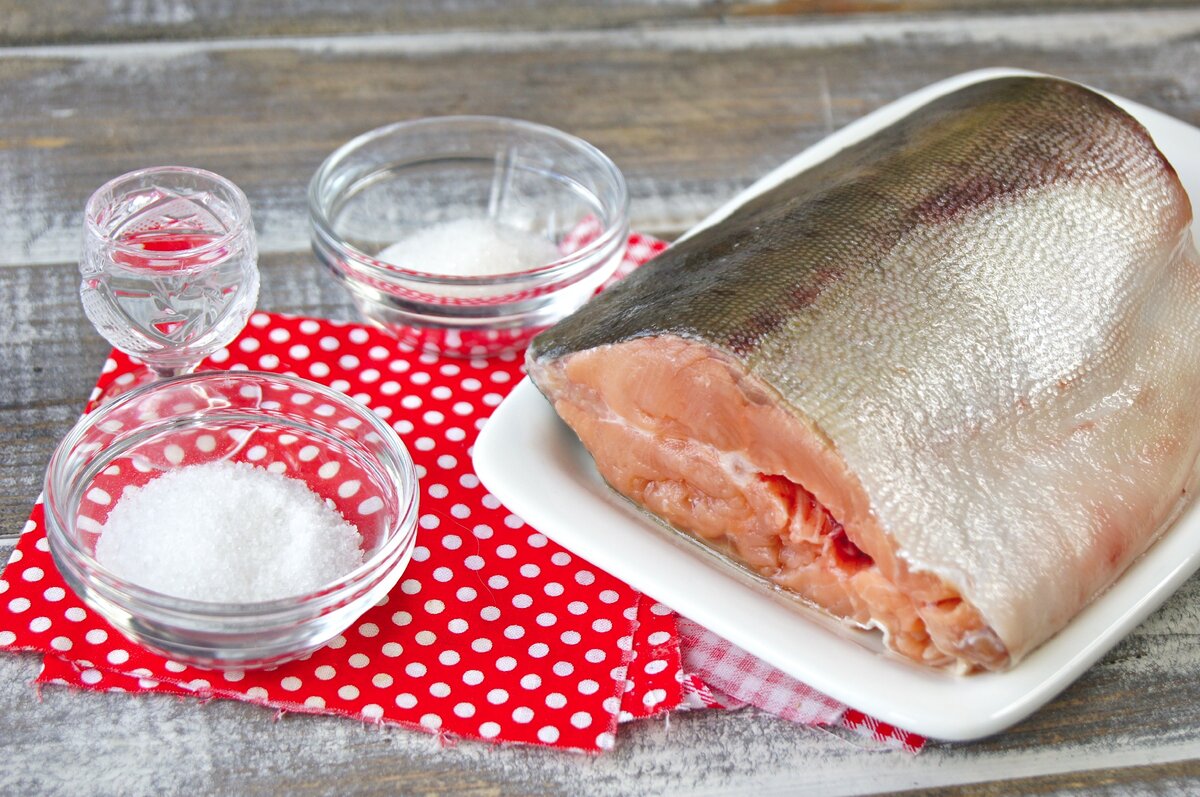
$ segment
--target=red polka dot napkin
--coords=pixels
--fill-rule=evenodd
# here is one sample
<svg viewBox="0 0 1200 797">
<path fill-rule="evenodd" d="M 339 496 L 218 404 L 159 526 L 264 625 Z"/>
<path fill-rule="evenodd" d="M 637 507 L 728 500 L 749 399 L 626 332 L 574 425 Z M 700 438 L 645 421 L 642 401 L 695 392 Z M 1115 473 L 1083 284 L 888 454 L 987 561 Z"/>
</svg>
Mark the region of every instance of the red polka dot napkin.
<svg viewBox="0 0 1200 797">
<path fill-rule="evenodd" d="M 536 744 L 595 752 L 612 748 L 619 722 L 654 716 L 671 709 L 736 707 L 748 702 L 782 713 L 779 706 L 822 698 L 802 684 L 780 680 L 770 694 L 737 686 L 713 652 L 736 649 L 692 624 L 685 640 L 705 655 L 682 655 L 675 613 L 564 550 L 514 516 L 481 486 L 471 467 L 470 448 L 485 419 L 522 376 L 519 356 L 468 360 L 442 358 L 398 347 L 393 339 L 364 326 L 256 312 L 243 334 L 201 368 L 252 369 L 297 374 L 352 396 L 394 427 L 410 450 L 420 479 L 421 503 L 417 548 L 397 588 L 346 632 L 307 658 L 267 670 L 220 672 L 192 667 L 143 651 L 84 606 L 64 584 L 49 554 L 39 501 L 0 581 L 0 648 L 45 653 L 39 681 L 92 689 L 238 699 L 288 711 L 334 714 L 421 729 L 443 736 Z M 829 700 L 820 716 L 793 716 L 798 720 L 865 728 L 874 722 Z M 134 364 L 116 352 L 106 363 L 93 399 L 111 383 L 130 382 Z M 634 234 L 620 275 L 663 250 L 663 243 Z M 893 729 L 874 723 L 873 735 L 887 742 Z"/>
<path fill-rule="evenodd" d="M 319 711 L 414 726 L 445 734 L 596 750 L 611 747 L 626 688 L 625 668 L 633 657 L 633 637 L 639 619 L 639 596 L 627 586 L 553 544 L 508 511 L 482 488 L 471 470 L 469 448 L 483 419 L 521 375 L 518 357 L 453 361 L 397 350 L 390 338 L 364 327 L 257 313 L 238 340 L 212 357 L 212 364 L 229 369 L 251 368 L 299 374 L 349 394 L 393 425 L 412 453 L 421 488 L 418 538 L 412 561 L 395 591 L 341 636 L 308 658 L 265 671 L 208 671 L 167 660 L 136 647 L 82 604 L 63 584 L 48 553 L 39 504 L 5 574 L 5 599 L 0 605 L 0 642 L 9 647 L 37 650 L 68 660 L 84 685 L 152 689 L 161 685 L 203 696 L 232 697 L 294 711 Z M 128 379 L 133 368 L 128 359 L 116 353 L 106 364 L 99 388 Z"/>
</svg>

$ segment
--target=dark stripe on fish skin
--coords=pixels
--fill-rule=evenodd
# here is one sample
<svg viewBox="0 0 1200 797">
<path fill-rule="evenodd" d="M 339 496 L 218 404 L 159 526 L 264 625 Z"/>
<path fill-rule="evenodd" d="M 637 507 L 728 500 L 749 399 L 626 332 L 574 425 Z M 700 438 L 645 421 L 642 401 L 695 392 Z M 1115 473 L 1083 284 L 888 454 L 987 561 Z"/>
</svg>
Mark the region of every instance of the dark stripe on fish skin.
<svg viewBox="0 0 1200 797">
<path fill-rule="evenodd" d="M 1105 98 L 1078 85 L 1057 79 L 1016 77 L 981 82 L 947 95 L 743 205 L 725 220 L 670 249 L 533 341 L 529 358 L 541 362 L 602 345 L 667 333 L 713 345 L 747 362 L 769 335 L 784 334 L 789 323 L 813 306 L 824 293 L 865 269 L 877 269 L 893 247 L 916 226 L 952 223 L 965 213 L 1053 184 L 1125 174 L 1132 164 L 1142 173 L 1171 168 L 1139 123 Z"/>
<path fill-rule="evenodd" d="M 832 270 L 816 271 L 812 281 L 793 288 L 780 304 L 763 307 L 752 315 L 743 331 L 732 333 L 726 343 L 729 350 L 740 356 L 748 355 L 755 347 L 761 335 L 784 324 L 792 313 L 815 302 L 824 290 L 838 280 L 840 273 Z"/>
</svg>

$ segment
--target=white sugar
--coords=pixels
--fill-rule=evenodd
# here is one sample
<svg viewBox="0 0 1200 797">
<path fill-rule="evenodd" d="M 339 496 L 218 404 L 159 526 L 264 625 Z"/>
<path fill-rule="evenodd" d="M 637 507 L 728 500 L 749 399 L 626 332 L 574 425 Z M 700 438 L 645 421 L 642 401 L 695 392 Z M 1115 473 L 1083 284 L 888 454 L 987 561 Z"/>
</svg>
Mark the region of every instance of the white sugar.
<svg viewBox="0 0 1200 797">
<path fill-rule="evenodd" d="M 358 531 L 300 481 L 244 463 L 214 462 L 174 469 L 138 488 L 128 488 L 107 518 L 96 547 L 96 560 L 118 576 L 142 587 L 173 596 L 202 601 L 248 603 L 287 597 L 314 591 L 355 569 L 363 560 Z"/>
<path fill-rule="evenodd" d="M 483 218 L 465 218 L 433 225 L 412 234 L 387 247 L 377 255 L 378 259 L 392 263 L 405 269 L 443 275 L 464 276 L 488 276 L 524 271 L 548 264 L 559 257 L 557 246 L 546 238 Z"/>
</svg>

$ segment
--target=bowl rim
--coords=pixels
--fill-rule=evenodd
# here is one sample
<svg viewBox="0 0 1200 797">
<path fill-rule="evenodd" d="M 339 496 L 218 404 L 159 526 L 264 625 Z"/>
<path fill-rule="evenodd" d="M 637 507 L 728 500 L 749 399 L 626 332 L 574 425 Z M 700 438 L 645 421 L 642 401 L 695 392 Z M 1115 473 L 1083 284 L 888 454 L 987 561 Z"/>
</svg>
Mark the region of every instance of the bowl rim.
<svg viewBox="0 0 1200 797">
<path fill-rule="evenodd" d="M 628 237 L 630 200 L 627 183 L 622 172 L 607 154 L 586 140 L 548 125 L 515 118 L 487 115 L 447 115 L 424 117 L 396 122 L 364 132 L 334 150 L 322 163 L 309 181 L 307 194 L 310 224 L 313 233 L 321 242 L 373 278 L 385 281 L 403 280 L 430 285 L 453 286 L 502 286 L 531 280 L 548 281 L 564 273 L 572 273 L 580 263 L 589 261 L 593 256 L 623 242 Z M 595 239 L 577 251 L 531 269 L 497 275 L 444 275 L 410 269 L 379 259 L 344 241 L 335 231 L 321 199 L 321 188 L 344 159 L 359 148 L 384 138 L 416 129 L 443 126 L 466 126 L 493 127 L 497 131 L 519 131 L 531 133 L 563 143 L 586 154 L 600 165 L 617 190 L 617 201 L 614 215 Z"/>
<path fill-rule="evenodd" d="M 379 568 L 394 558 L 398 550 L 411 545 L 417 533 L 420 491 L 416 469 L 408 449 L 393 428 L 371 410 L 345 394 L 299 376 L 242 369 L 198 372 L 151 382 L 119 396 L 83 415 L 57 446 L 50 459 L 44 481 L 45 530 L 52 553 L 69 556 L 69 566 L 84 572 L 81 576 L 90 590 L 98 583 L 107 591 L 118 588 L 126 598 L 118 603 L 173 614 L 199 616 L 209 619 L 262 619 L 290 614 L 316 606 L 337 606 L 346 596 L 375 576 Z M 363 421 L 382 438 L 403 480 L 397 485 L 401 506 L 393 534 L 363 564 L 315 590 L 263 601 L 247 602 L 205 601 L 174 596 L 141 586 L 112 572 L 79 545 L 74 536 L 64 531 L 70 526 L 53 497 L 59 492 L 53 483 L 66 483 L 64 467 L 68 452 L 81 443 L 84 434 L 111 416 L 113 412 L 168 387 L 225 380 L 244 382 L 250 378 L 276 380 L 320 396 Z"/>
<path fill-rule="evenodd" d="M 180 260 L 193 257 L 228 246 L 248 233 L 254 234 L 251 210 L 248 198 L 240 187 L 224 176 L 202 168 L 179 165 L 163 165 L 137 169 L 111 178 L 93 192 L 86 202 L 84 216 L 87 233 L 114 250 L 144 258 L 146 250 L 128 245 L 112 238 L 110 234 L 96 219 L 101 197 L 113 192 L 116 187 L 122 183 L 157 174 L 186 175 L 205 178 L 229 192 L 236 221 L 224 233 L 198 246 L 157 254 L 162 260 Z M 192 267 L 187 270 L 210 268 L 212 263 L 203 263 Z"/>
</svg>

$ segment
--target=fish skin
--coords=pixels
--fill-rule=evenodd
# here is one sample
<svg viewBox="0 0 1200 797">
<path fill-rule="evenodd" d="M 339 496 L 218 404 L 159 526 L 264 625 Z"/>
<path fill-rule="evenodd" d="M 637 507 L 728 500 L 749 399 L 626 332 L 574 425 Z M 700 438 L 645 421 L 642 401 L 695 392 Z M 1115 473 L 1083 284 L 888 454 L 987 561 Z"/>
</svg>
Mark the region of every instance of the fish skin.
<svg viewBox="0 0 1200 797">
<path fill-rule="evenodd" d="M 884 256 L 911 227 L 947 219 L 1021 190 L 1070 178 L 1085 180 L 1103 174 L 1102 160 L 1136 154 L 1150 171 L 1172 170 L 1141 125 L 1103 97 L 1075 84 L 1042 78 L 1003 78 L 975 84 L 945 97 L 746 203 L 723 221 L 683 241 L 606 292 L 605 296 L 540 336 L 530 351 L 535 361 L 614 342 L 665 333 L 685 335 L 742 354 L 752 354 L 780 325 L 827 289 Z M 1069 163 L 1062 157 L 1064 141 L 1082 142 Z M 1104 141 L 1087 141 L 1095 123 L 1110 133 Z M 1063 121 L 1074 121 L 1075 130 L 1062 131 Z"/>
<path fill-rule="evenodd" d="M 1154 540 L 1195 488 L 1200 436 L 1200 267 L 1190 233 L 1191 206 L 1174 171 L 1139 123 L 1108 100 L 1082 86 L 1051 78 L 1014 77 L 985 81 L 949 94 L 750 201 L 720 222 L 684 240 L 534 340 L 527 355 L 535 384 L 549 364 L 576 353 L 646 338 L 677 337 L 711 348 L 778 392 L 778 401 L 825 435 L 870 497 L 870 510 L 911 571 L 936 574 L 976 607 L 1016 661 L 1056 632 Z"/>
</svg>

